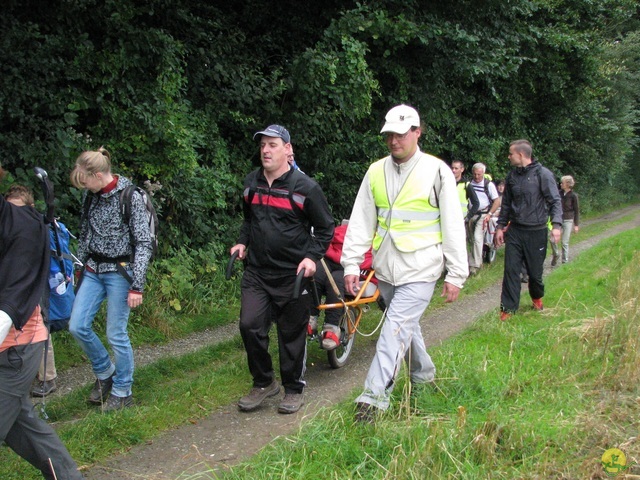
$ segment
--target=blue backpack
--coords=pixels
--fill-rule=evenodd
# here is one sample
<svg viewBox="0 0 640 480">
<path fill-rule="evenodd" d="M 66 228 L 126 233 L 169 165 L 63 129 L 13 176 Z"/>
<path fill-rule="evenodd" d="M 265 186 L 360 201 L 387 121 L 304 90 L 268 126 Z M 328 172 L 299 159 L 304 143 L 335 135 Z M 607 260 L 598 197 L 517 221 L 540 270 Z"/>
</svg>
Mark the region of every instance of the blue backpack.
<svg viewBox="0 0 640 480">
<path fill-rule="evenodd" d="M 51 254 L 49 276 L 49 314 L 48 319 L 51 333 L 67 328 L 75 296 L 74 287 L 74 264 L 75 258 L 70 251 L 69 244 L 71 235 L 64 224 L 54 220 L 49 226 Z"/>
</svg>

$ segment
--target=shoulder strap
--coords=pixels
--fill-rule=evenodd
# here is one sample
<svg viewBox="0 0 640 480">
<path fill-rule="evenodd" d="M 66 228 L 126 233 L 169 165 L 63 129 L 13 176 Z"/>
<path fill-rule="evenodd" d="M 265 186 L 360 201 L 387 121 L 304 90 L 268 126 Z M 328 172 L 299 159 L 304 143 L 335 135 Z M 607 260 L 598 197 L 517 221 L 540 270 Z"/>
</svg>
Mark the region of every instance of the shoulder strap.
<svg viewBox="0 0 640 480">
<path fill-rule="evenodd" d="M 259 174 L 260 168 L 258 168 L 251 173 L 248 196 L 248 205 L 251 206 L 254 197 L 257 189 L 257 178 Z"/>
<path fill-rule="evenodd" d="M 119 198 L 120 209 L 123 221 L 128 226 L 131 216 L 131 206 L 132 198 L 133 194 L 136 189 L 136 185 L 129 185 L 121 191 Z"/>
<path fill-rule="evenodd" d="M 293 169 L 290 174 L 288 181 L 288 197 L 293 210 L 299 214 L 303 214 L 303 211 L 295 201 L 294 198 L 296 179 L 296 175 L 299 174 L 297 170 Z"/>
</svg>

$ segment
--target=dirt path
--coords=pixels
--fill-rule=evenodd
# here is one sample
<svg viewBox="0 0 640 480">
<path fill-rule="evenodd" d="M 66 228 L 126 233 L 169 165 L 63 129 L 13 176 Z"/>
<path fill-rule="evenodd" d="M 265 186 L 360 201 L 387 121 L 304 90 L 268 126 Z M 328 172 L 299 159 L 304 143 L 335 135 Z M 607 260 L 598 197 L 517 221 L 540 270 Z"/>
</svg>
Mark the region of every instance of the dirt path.
<svg viewBox="0 0 640 480">
<path fill-rule="evenodd" d="M 112 457 L 85 472 L 86 478 L 105 480 L 164 480 L 184 478 L 212 478 L 204 474 L 200 476 L 195 475 L 212 469 L 222 470 L 251 456 L 277 436 L 294 433 L 304 419 L 317 413 L 321 407 L 330 406 L 347 398 L 357 388 L 361 388 L 375 348 L 374 341 L 359 336 L 347 368 L 332 370 L 325 361 L 308 367 L 306 397 L 307 404 L 295 415 L 281 415 L 275 412 L 279 397 L 270 398 L 261 409 L 250 413 L 240 413 L 235 405 L 224 406 L 194 425 L 188 425 L 163 433 L 148 444 L 136 446 L 126 453 Z M 432 347 L 462 330 L 480 316 L 497 308 L 500 294 L 499 282 L 471 296 L 464 297 L 457 302 L 435 310 L 428 310 L 422 321 L 427 346 Z M 168 354 L 185 353 L 237 336 L 237 325 L 233 324 L 210 332 L 202 332 L 165 346 L 139 349 L 135 352 L 137 366 L 150 363 Z M 572 258 L 606 238 L 626 230 L 640 226 L 640 206 L 632 206 L 586 223 L 608 222 L 630 214 L 636 214 L 632 220 L 611 228 L 604 233 L 584 241 L 579 240 L 579 234 L 575 235 L 571 250 Z M 62 375 L 59 392 L 63 393 L 93 380 L 88 368 L 84 367 Z M 548 258 L 544 269 L 550 268 Z"/>
</svg>

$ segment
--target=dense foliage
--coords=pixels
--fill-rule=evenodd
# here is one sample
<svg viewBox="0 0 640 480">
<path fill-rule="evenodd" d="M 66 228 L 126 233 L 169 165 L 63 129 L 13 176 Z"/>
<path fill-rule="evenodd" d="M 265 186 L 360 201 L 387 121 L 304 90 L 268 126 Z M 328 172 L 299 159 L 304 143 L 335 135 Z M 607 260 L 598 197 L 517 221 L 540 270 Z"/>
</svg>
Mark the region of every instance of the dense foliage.
<svg viewBox="0 0 640 480">
<path fill-rule="evenodd" d="M 507 141 L 522 137 L 532 139 L 538 157 L 558 175 L 574 174 L 586 207 L 635 194 L 639 184 L 638 121 L 640 38 L 640 15 L 635 0 L 542 0 L 425 2 L 396 0 L 299 2 L 293 0 L 205 2 L 189 0 L 53 0 L 48 2 L 7 0 L 0 18 L 0 160 L 18 181 L 32 183 L 30 168 L 37 164 L 46 168 L 57 185 L 58 211 L 72 226 L 79 211 L 80 192 L 70 187 L 67 176 L 79 151 L 104 145 L 113 155 L 117 171 L 157 188 L 154 199 L 162 218 L 162 252 L 166 258 L 177 248 L 206 249 L 222 254 L 233 242 L 239 223 L 239 197 L 242 178 L 259 163 L 252 133 L 270 123 L 282 123 L 290 129 L 298 163 L 322 184 L 337 219 L 348 216 L 359 182 L 369 162 L 385 153 L 377 133 L 387 109 L 401 101 L 417 106 L 427 126 L 422 148 L 447 160 L 483 161 L 497 178 L 508 170 Z"/>
</svg>

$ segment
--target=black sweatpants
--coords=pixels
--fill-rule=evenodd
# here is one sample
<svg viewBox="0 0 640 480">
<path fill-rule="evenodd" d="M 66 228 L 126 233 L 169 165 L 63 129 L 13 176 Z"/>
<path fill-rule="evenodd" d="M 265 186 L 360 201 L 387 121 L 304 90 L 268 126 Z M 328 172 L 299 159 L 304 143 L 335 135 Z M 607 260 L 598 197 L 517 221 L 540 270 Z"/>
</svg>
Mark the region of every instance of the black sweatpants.
<svg viewBox="0 0 640 480">
<path fill-rule="evenodd" d="M 292 300 L 296 278 L 294 274 L 272 275 L 262 275 L 258 272 L 248 268 L 244 272 L 241 284 L 241 297 L 240 330 L 247 355 L 248 364 L 254 387 L 267 387 L 274 379 L 272 359 L 268 351 L 269 343 L 269 333 L 273 320 L 277 325 L 281 381 L 286 393 L 302 393 L 305 385 L 304 376 L 306 365 L 306 335 L 312 298 L 309 279 L 304 279 L 298 300 Z"/>
<path fill-rule="evenodd" d="M 501 311 L 515 313 L 519 307 L 521 288 L 521 276 L 523 261 L 529 276 L 529 293 L 532 299 L 538 299 L 544 297 L 543 266 L 547 251 L 548 227 L 534 230 L 526 230 L 510 225 L 506 233 L 504 271 L 501 298 Z"/>
</svg>

